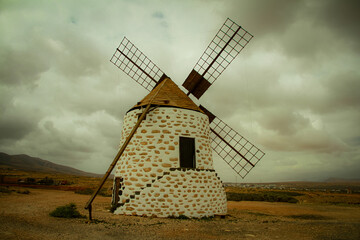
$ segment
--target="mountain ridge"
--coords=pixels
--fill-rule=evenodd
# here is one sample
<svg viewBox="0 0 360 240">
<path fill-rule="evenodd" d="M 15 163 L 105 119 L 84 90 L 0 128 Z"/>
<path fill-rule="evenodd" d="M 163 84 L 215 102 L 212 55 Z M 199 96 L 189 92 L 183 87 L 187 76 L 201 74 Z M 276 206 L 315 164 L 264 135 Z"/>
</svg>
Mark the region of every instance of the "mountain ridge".
<svg viewBox="0 0 360 240">
<path fill-rule="evenodd" d="M 0 165 L 16 169 L 16 170 L 31 171 L 37 172 L 56 173 L 83 176 L 96 177 L 100 177 L 103 175 L 99 174 L 91 173 L 87 172 L 74 168 L 59 164 L 54 163 L 50 161 L 35 157 L 30 156 L 25 154 L 21 154 L 11 155 L 1 152 L 0 153 Z"/>
</svg>

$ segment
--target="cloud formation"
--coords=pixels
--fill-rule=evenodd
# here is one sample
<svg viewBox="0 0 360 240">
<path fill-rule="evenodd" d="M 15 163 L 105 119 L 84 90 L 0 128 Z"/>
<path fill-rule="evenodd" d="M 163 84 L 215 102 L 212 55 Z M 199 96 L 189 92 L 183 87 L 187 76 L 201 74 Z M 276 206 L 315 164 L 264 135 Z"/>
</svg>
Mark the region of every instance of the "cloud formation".
<svg viewBox="0 0 360 240">
<path fill-rule="evenodd" d="M 0 150 L 10 154 L 24 153 L 81 169 L 98 173 L 103 173 L 116 153 L 120 138 L 122 119 L 127 110 L 147 93 L 108 61 L 125 35 L 180 86 L 208 44 L 228 16 L 256 36 L 201 99 L 201 103 L 267 153 L 244 181 L 322 180 L 331 177 L 357 178 L 360 167 L 360 111 L 360 72 L 359 67 L 360 31 L 358 27 L 360 5 L 358 1 L 312 1 L 308 0 L 288 1 L 277 0 L 267 1 L 200 1 L 108 1 L 104 3 L 96 1 L 77 2 L 69 1 L 54 2 L 50 1 L 0 1 Z M 214 156 L 216 169 L 225 182 L 239 180 L 220 158 Z"/>
</svg>

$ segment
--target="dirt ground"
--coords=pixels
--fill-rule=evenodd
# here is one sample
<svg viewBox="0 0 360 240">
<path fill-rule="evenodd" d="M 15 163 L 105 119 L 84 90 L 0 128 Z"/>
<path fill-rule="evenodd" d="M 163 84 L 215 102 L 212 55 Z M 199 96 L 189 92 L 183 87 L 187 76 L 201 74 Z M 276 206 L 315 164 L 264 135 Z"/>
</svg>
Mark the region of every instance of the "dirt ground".
<svg viewBox="0 0 360 240">
<path fill-rule="evenodd" d="M 223 220 L 219 217 L 205 220 L 189 219 L 184 220 L 178 219 L 151 218 L 115 215 L 109 212 L 110 198 L 98 196 L 93 205 L 93 216 L 95 221 L 91 223 L 84 219 L 65 219 L 50 217 L 49 213 L 57 207 L 71 202 L 75 203 L 82 214 L 87 215 L 87 211 L 82 208 L 90 197 L 86 195 L 81 195 L 68 191 L 37 189 L 29 189 L 30 194 L 10 193 L 0 193 L 0 239 L 133 239 L 317 239 L 321 240 L 360 239 L 360 207 L 347 205 L 301 204 L 257 202 L 228 202 L 228 214 Z"/>
</svg>

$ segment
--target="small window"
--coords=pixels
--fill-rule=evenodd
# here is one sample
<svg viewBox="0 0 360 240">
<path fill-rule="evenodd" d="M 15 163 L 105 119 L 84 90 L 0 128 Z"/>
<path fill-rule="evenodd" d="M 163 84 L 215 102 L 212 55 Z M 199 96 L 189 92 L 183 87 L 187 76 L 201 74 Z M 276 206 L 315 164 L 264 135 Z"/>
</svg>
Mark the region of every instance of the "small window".
<svg viewBox="0 0 360 240">
<path fill-rule="evenodd" d="M 196 168 L 195 149 L 195 140 L 194 138 L 184 137 L 180 137 L 180 167 L 189 168 Z"/>
</svg>

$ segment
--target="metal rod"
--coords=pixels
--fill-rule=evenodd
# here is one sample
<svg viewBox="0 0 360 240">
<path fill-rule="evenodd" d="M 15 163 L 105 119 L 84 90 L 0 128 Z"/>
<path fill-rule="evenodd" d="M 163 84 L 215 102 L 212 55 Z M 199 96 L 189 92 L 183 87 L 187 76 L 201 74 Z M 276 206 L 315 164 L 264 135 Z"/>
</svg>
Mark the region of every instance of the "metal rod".
<svg viewBox="0 0 360 240">
<path fill-rule="evenodd" d="M 239 27 L 232 36 L 222 49 L 220 51 L 218 54 L 213 60 L 207 68 L 202 75 L 203 78 L 204 76 L 213 64 L 225 49 L 227 46 L 235 36 L 241 28 L 241 26 L 239 26 Z"/>
<path fill-rule="evenodd" d="M 133 61 L 118 48 L 116 49 L 123 55 L 133 64 L 139 69 L 153 81 L 156 83 L 158 83 L 157 81 L 141 68 Z"/>
<path fill-rule="evenodd" d="M 232 146 L 223 138 L 216 132 L 211 128 L 210 128 L 212 132 L 224 142 L 234 151 L 238 154 L 245 160 L 253 167 L 256 165 L 253 164 L 243 155 Z"/>
</svg>

